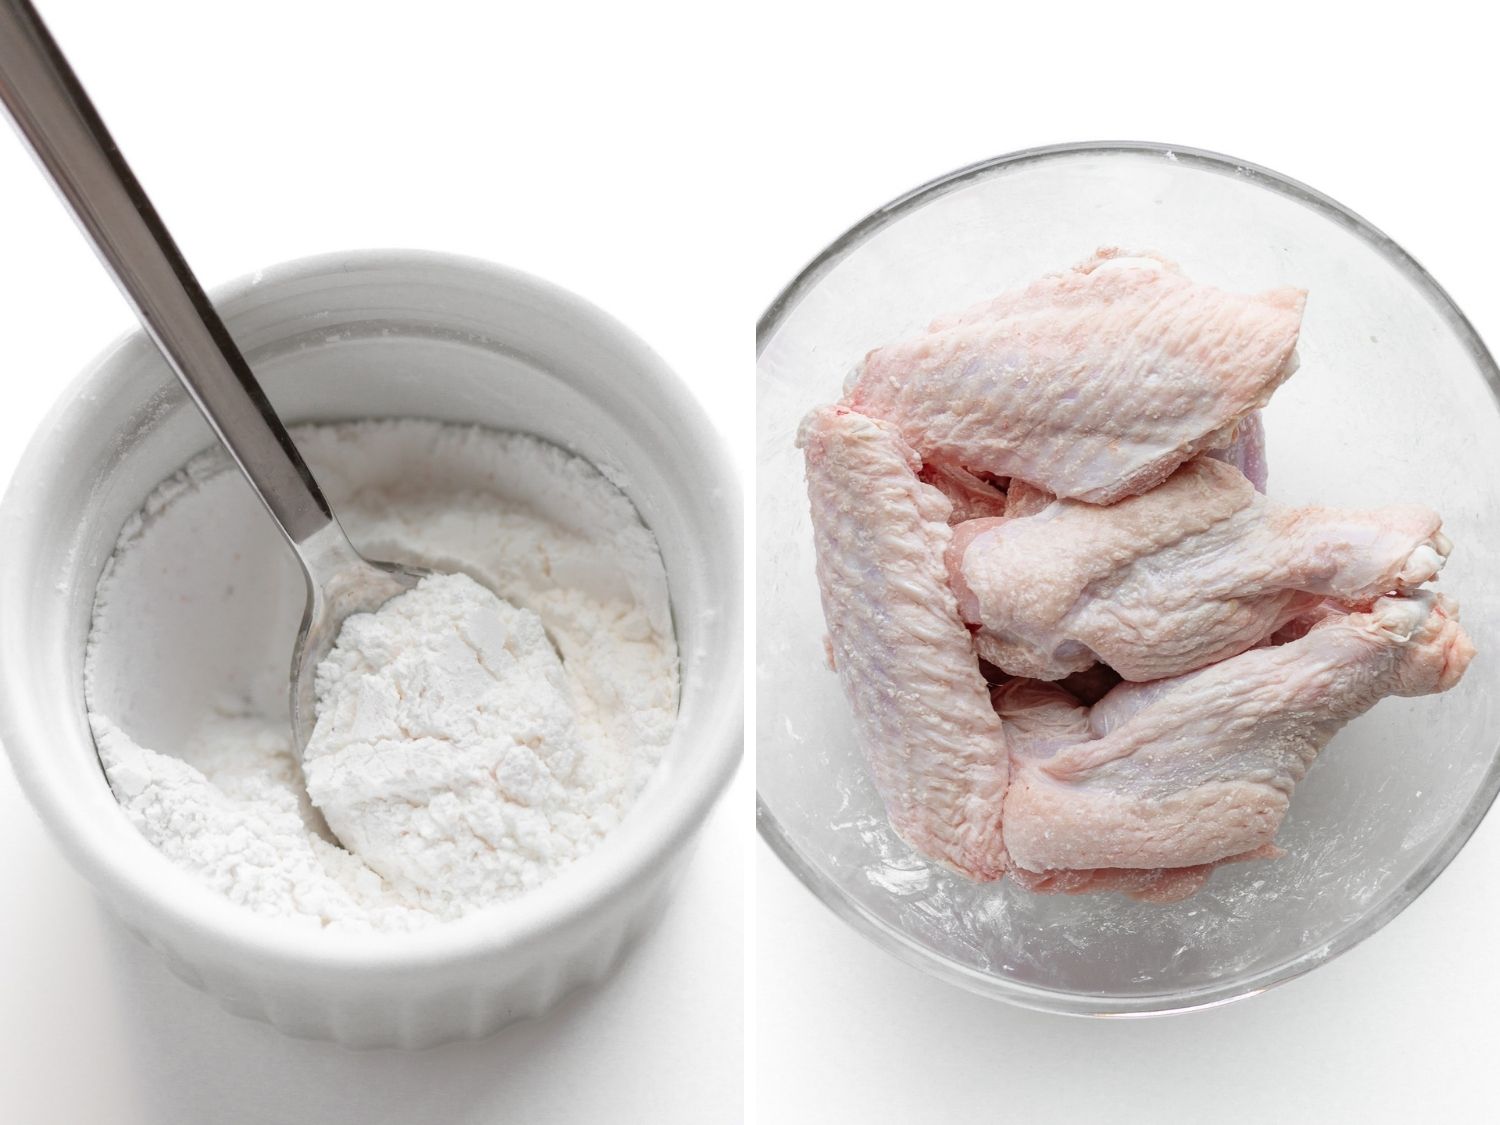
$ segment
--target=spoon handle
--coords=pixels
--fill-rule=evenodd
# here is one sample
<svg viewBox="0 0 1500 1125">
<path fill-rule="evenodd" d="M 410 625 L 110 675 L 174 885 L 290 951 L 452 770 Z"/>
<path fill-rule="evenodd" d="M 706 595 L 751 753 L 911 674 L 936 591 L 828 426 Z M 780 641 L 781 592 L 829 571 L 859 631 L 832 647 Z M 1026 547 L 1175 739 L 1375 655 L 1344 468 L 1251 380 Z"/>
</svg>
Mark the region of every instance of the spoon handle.
<svg viewBox="0 0 1500 1125">
<path fill-rule="evenodd" d="M 28 0 L 0 0 L 0 97 L 18 129 L 136 311 L 146 329 L 314 578 L 329 554 L 353 554 L 322 493 L 245 360 L 136 179 L 68 63 Z"/>
</svg>

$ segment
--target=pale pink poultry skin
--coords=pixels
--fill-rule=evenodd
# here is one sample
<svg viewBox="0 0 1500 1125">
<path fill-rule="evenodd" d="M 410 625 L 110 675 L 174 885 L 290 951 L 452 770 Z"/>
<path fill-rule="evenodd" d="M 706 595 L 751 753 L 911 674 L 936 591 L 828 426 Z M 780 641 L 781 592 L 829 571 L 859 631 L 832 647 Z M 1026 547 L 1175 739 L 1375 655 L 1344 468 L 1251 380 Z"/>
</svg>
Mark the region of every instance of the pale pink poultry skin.
<svg viewBox="0 0 1500 1125">
<path fill-rule="evenodd" d="M 1191 897 L 1205 886 L 1214 870 L 1223 865 L 1258 860 L 1275 860 L 1286 852 L 1272 843 L 1248 852 L 1212 863 L 1183 867 L 1167 867 L 1137 870 L 1121 868 L 1099 868 L 1087 870 L 1061 870 L 1036 873 L 1017 867 L 1011 869 L 1010 875 L 1016 884 L 1033 893 L 1071 895 L 1119 892 L 1134 900 L 1158 904 L 1178 902 Z"/>
<path fill-rule="evenodd" d="M 1161 680 L 1237 655 L 1266 640 L 1287 621 L 1327 597 L 1351 604 L 1414 588 L 1436 577 L 1451 549 L 1436 512 L 1408 504 L 1361 510 L 1287 507 L 1266 498 L 1236 469 L 1216 460 L 1198 457 L 1153 491 L 1104 507 L 1059 499 L 1027 518 L 981 519 L 956 526 L 948 557 L 963 619 L 981 627 L 975 639 L 980 655 L 1009 674 L 1053 681 L 1102 661 L 1131 681 Z"/>
<path fill-rule="evenodd" d="M 1261 411 L 1254 411 L 1240 423 L 1228 445 L 1222 448 L 1205 451 L 1204 456 L 1222 461 L 1238 469 L 1252 484 L 1258 492 L 1266 493 L 1269 478 L 1263 417 Z"/>
<path fill-rule="evenodd" d="M 1228 293 L 1192 282 L 1163 258 L 1105 249 L 1075 268 L 933 323 L 924 335 L 871 351 L 844 399 L 854 411 L 893 422 L 923 458 L 1024 481 L 1059 495 L 1103 504 L 1150 489 L 1196 453 L 1228 444 L 1242 420 L 1263 405 L 1296 367 L 1295 350 L 1306 293 L 1286 287 L 1251 296 Z"/>
<path fill-rule="evenodd" d="M 1222 448 L 1205 450 L 1203 456 L 1224 462 L 1240 470 L 1259 492 L 1264 493 L 1268 482 L 1268 465 L 1266 456 L 1264 425 L 1261 412 L 1257 410 L 1248 415 L 1238 426 L 1228 444 Z M 961 505 L 955 498 L 955 512 L 949 523 L 956 525 L 968 519 L 1006 517 L 1014 518 L 1036 514 L 1057 498 L 1052 492 L 1017 478 L 1008 482 L 1003 507 L 990 503 Z M 957 471 L 969 476 L 965 470 Z"/>
<path fill-rule="evenodd" d="M 812 410 L 800 427 L 797 442 L 804 452 L 821 595 L 835 666 L 853 714 L 855 732 L 895 831 L 914 848 L 976 881 L 998 879 L 1006 868 L 1000 818 L 1008 774 L 1008 756 L 1000 722 L 991 705 L 968 631 L 959 618 L 944 563 L 950 504 L 941 492 L 917 479 L 918 460 L 894 427 L 835 406 Z"/>
<path fill-rule="evenodd" d="M 1323 615 L 1301 638 L 1279 646 L 1260 648 L 1171 681 L 1119 685 L 1088 713 L 1089 739 L 1068 743 L 1080 730 L 1075 720 L 1054 716 L 1052 741 L 1033 739 L 1013 748 L 1011 782 L 1004 803 L 1004 836 L 1012 865 L 1036 873 L 1070 869 L 1190 867 L 1244 855 L 1273 842 L 1293 791 L 1318 753 L 1342 726 L 1387 695 L 1418 696 L 1447 690 L 1460 679 L 1475 651 L 1457 622 L 1454 603 L 1424 590 L 1411 596 L 1379 598 L 1367 612 Z"/>
<path fill-rule="evenodd" d="M 1240 423 L 1228 445 L 1218 449 L 1205 450 L 1202 456 L 1222 461 L 1240 470 L 1259 492 L 1264 493 L 1268 482 L 1268 465 L 1266 456 L 1264 427 L 1261 411 L 1254 411 Z M 949 522 L 956 525 L 968 519 L 1006 517 L 1014 518 L 1036 514 L 1057 498 L 1053 493 L 1016 477 L 1010 481 L 1004 495 L 1003 507 L 990 502 L 978 504 L 963 504 L 945 489 L 955 504 L 955 511 Z M 924 466 L 924 480 L 928 471 Z"/>
<path fill-rule="evenodd" d="M 1005 511 L 979 514 L 976 518 L 1004 516 L 1010 518 L 1017 518 L 1036 514 L 1044 509 L 1056 499 L 1055 495 L 1046 490 L 1017 479 L 1012 481 L 1006 495 Z"/>
<path fill-rule="evenodd" d="M 1026 891 L 1048 894 L 1114 893 L 1162 904 L 1197 894 L 1219 865 L 1270 859 L 1294 788 L 1338 729 L 1385 697 L 1441 693 L 1458 682 L 1475 653 L 1450 599 L 1418 588 L 1438 575 L 1451 548 L 1435 512 L 1412 505 L 1357 511 L 1289 507 L 1267 500 L 1263 405 L 1293 372 L 1306 292 L 1288 286 L 1246 296 L 1195 283 L 1163 257 L 1104 249 L 1080 265 L 931 324 L 925 334 L 869 352 L 838 405 L 812 410 L 801 427 L 829 658 L 853 713 L 855 735 L 895 832 L 921 854 L 974 881 L 1010 877 Z"/>
<path fill-rule="evenodd" d="M 1002 722 L 1013 759 L 1024 761 L 1050 758 L 1060 750 L 1093 739 L 1089 708 L 1058 684 L 1016 678 L 992 690 L 992 702 Z M 1058 869 L 1036 872 L 1013 866 L 1009 874 L 1018 884 L 1031 892 L 1049 894 L 1122 893 L 1141 902 L 1168 903 L 1189 898 L 1204 886 L 1215 868 L 1221 864 L 1280 857 L 1282 850 L 1269 843 L 1248 852 L 1211 863 L 1183 867 Z"/>
<path fill-rule="evenodd" d="M 958 466 L 939 463 L 926 463 L 920 468 L 919 479 L 941 491 L 953 507 L 947 520 L 951 525 L 974 519 L 1007 515 L 1007 493 L 996 485 L 977 476 Z"/>
</svg>

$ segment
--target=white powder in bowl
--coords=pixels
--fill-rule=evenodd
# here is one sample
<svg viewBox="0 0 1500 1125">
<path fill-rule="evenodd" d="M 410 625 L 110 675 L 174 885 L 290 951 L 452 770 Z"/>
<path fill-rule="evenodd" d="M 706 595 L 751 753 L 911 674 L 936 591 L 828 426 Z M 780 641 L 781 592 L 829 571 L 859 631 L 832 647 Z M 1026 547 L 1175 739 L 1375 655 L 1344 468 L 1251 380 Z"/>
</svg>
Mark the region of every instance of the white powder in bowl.
<svg viewBox="0 0 1500 1125">
<path fill-rule="evenodd" d="M 474 577 L 432 578 L 375 614 L 352 619 L 319 674 L 320 719 L 301 774 L 292 755 L 286 707 L 288 660 L 300 610 L 301 577 L 246 487 L 217 454 L 205 455 L 159 487 L 127 527 L 99 588 L 85 669 L 90 716 L 108 779 L 126 814 L 152 844 L 215 891 L 259 913 L 314 926 L 399 931 L 453 918 L 531 890 L 589 851 L 619 822 L 659 760 L 675 721 L 678 680 L 664 569 L 654 540 L 622 493 L 585 462 L 530 437 L 409 420 L 301 428 L 295 436 L 355 543 L 368 555 Z"/>
</svg>

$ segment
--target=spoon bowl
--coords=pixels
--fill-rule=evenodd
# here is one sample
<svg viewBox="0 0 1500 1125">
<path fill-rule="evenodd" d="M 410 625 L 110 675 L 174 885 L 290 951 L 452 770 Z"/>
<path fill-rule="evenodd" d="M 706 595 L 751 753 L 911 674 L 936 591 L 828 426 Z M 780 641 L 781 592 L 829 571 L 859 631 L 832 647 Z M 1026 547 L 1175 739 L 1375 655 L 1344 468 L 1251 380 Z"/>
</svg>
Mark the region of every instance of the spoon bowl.
<svg viewBox="0 0 1500 1125">
<path fill-rule="evenodd" d="M 305 557 L 316 559 L 320 581 L 308 581 L 307 600 L 292 657 L 290 703 L 294 747 L 299 756 L 306 750 L 316 723 L 316 671 L 335 645 L 347 618 L 358 614 L 375 612 L 390 600 L 414 588 L 430 571 L 366 559 L 356 553 L 350 557 L 347 540 L 340 531 L 337 536 L 329 536 L 325 552 L 318 552 L 319 543 L 311 541 L 303 547 Z"/>
</svg>

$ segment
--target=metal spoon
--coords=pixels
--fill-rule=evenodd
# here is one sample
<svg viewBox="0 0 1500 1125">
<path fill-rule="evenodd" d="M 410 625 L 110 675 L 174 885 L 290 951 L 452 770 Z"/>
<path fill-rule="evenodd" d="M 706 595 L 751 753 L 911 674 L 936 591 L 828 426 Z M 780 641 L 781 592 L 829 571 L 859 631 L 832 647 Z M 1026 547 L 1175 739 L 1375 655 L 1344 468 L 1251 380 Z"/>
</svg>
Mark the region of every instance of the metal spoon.
<svg viewBox="0 0 1500 1125">
<path fill-rule="evenodd" d="M 391 598 L 413 587 L 426 572 L 362 558 L 349 540 L 274 409 L 109 134 L 59 48 L 28 0 L 0 0 L 0 100 L 159 348 L 295 552 L 307 581 L 307 602 L 291 665 L 290 711 L 295 745 L 299 755 L 308 742 L 315 720 L 314 677 L 348 616 L 377 609 Z"/>
</svg>

